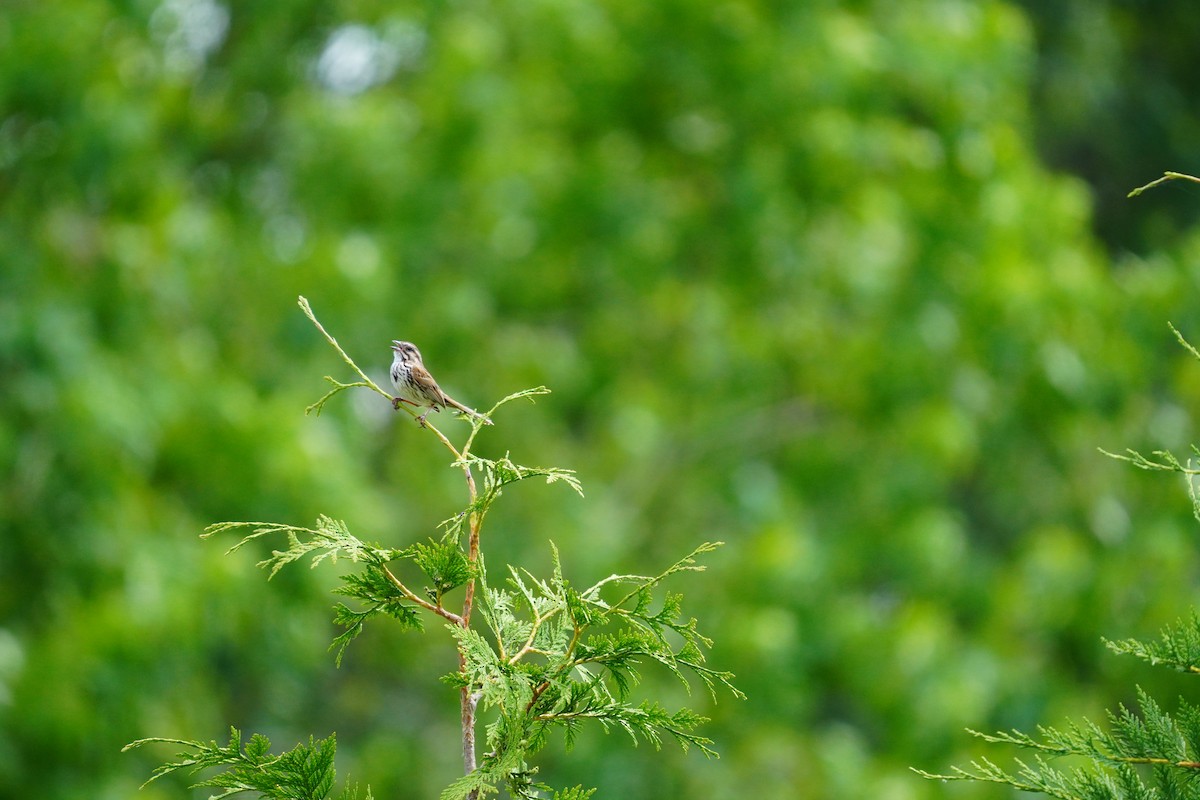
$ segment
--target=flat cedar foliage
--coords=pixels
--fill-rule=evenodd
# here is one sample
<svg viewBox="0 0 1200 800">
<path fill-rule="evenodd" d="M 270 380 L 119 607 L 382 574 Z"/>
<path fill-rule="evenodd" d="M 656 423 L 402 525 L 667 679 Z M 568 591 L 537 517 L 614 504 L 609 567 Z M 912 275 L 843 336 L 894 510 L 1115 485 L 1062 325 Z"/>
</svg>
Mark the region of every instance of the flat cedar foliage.
<svg viewBox="0 0 1200 800">
<path fill-rule="evenodd" d="M 1011 731 L 1142 710 L 1135 686 L 1182 726 L 1179 702 L 1198 703 L 1188 676 L 1107 652 L 1104 637 L 1146 641 L 1187 615 L 1200 574 L 1195 523 L 1176 484 L 1096 452 L 1182 452 L 1193 441 L 1200 370 L 1166 325 L 1198 341 L 1196 185 L 1176 180 L 1132 200 L 1125 191 L 1172 168 L 1194 175 L 1198 8 L 1087 1 L 940 0 L 934 3 L 586 0 L 280 0 L 18 0 L 0 4 L 0 796 L 49 800 L 205 797 L 234 787 L 187 788 L 200 780 L 250 781 L 243 758 L 294 756 L 321 789 L 325 754 L 337 746 L 333 791 L 398 800 L 437 797 L 463 775 L 458 643 L 470 657 L 468 682 L 497 674 L 480 697 L 477 758 L 501 794 L 540 784 L 616 798 L 994 798 L 1012 790 L 986 782 L 922 780 L 910 767 L 942 772 L 984 757 L 1017 774 L 1005 752 L 961 731 Z M 458 459 L 368 386 L 386 385 L 390 340 L 413 340 L 448 394 L 479 410 L 530 386 L 554 391 L 507 401 L 470 449 L 480 491 L 491 468 L 504 494 L 488 508 L 480 564 L 458 555 L 457 513 L 472 513 Z M 561 659 L 650 649 L 660 632 L 673 655 L 589 668 L 613 699 L 585 692 Z M 648 606 L 620 599 L 706 542 L 726 542 L 655 586 Z M 455 640 L 436 608 L 458 613 L 474 579 L 476 640 Z M 344 364 L 294 303 L 303 294 L 363 374 Z M 718 683 L 716 704 L 692 664 L 735 674 L 743 702 Z M 569 466 L 588 497 L 544 473 L 504 482 L 529 465 Z M 442 412 L 429 418 L 459 448 L 473 426 Z M 138 789 L 161 765 L 199 758 L 234 759 L 197 771 L 179 768 Z M 712 644 L 701 663 L 686 649 L 691 618 Z M 611 724 L 560 715 L 568 707 L 601 709 Z M 253 564 L 293 557 L 268 581 Z M 216 522 L 264 521 L 199 536 Z M 152 736 L 181 742 L 122 747 Z"/>
</svg>

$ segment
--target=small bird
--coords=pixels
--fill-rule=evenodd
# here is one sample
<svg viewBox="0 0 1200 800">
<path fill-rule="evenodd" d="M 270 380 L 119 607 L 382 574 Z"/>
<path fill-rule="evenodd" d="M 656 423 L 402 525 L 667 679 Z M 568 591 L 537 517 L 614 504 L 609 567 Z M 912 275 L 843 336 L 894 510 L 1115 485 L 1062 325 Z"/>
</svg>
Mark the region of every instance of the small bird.
<svg viewBox="0 0 1200 800">
<path fill-rule="evenodd" d="M 416 346 L 409 342 L 394 340 L 392 346 L 394 357 L 390 372 L 391 379 L 398 395 L 392 399 L 393 407 L 398 409 L 401 401 L 419 408 L 428 407 L 427 411 L 416 419 L 423 427 L 428 413 L 451 407 L 465 414 L 482 419 L 485 424 L 492 425 L 491 420 L 448 396 L 425 367 L 420 353 Z"/>
</svg>

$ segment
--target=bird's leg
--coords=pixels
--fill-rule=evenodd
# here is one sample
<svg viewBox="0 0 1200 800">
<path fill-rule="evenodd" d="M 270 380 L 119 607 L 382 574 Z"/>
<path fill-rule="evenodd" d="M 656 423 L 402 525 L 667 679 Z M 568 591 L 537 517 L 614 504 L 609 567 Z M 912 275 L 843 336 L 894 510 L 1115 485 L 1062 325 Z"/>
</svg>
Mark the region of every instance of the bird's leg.
<svg viewBox="0 0 1200 800">
<path fill-rule="evenodd" d="M 416 407 L 418 404 L 414 402 L 401 397 L 392 397 L 392 404 L 394 409 L 398 410 L 401 403 L 407 403 Z"/>
</svg>

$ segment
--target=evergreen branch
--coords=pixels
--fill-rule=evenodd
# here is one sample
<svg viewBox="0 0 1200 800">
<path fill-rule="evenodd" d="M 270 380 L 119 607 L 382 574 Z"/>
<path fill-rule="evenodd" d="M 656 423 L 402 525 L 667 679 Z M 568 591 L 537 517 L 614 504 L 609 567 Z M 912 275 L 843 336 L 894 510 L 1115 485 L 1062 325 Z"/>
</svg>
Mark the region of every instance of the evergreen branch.
<svg viewBox="0 0 1200 800">
<path fill-rule="evenodd" d="M 706 720 L 688 708 L 671 713 L 647 702 L 635 706 L 625 701 L 631 687 L 638 682 L 641 662 L 660 664 L 690 688 L 686 672 L 700 677 L 713 696 L 720 685 L 739 698 L 745 697 L 732 683 L 733 675 L 705 667 L 700 649 L 712 643 L 697 631 L 695 620 L 681 621 L 680 595 L 668 594 L 658 611 L 651 610 L 651 589 L 669 574 L 698 570 L 693 557 L 716 546 L 704 545 L 655 576 L 610 576 L 584 595 L 572 589 L 564 577 L 557 549 L 552 544 L 553 572 L 549 580 L 538 579 L 527 571 L 509 567 L 508 588 L 491 587 L 481 563 L 477 573 L 484 600 L 481 610 L 496 640 L 495 648 L 475 630 L 451 628 L 460 648 L 461 670 L 443 679 L 500 712 L 497 720 L 486 729 L 491 752 L 473 776 L 458 782 L 446 796 L 460 798 L 471 792 L 481 796 L 506 786 L 513 797 L 532 797 L 524 759 L 544 746 L 552 729 L 562 729 L 570 747 L 581 724 L 593 719 L 606 729 L 615 727 L 625 731 L 635 742 L 650 741 L 658 748 L 664 738 L 672 738 L 685 749 L 694 745 L 710 756 L 716 756 L 710 740 L 692 731 Z M 608 606 L 598 595 L 603 585 L 623 581 L 637 582 L 636 592 L 621 600 L 627 607 Z M 594 629 L 618 620 L 626 624 L 619 631 L 605 632 Z M 678 632 L 684 642 L 676 649 L 668 642 L 666 631 Z M 545 663 L 529 663 L 530 655 L 541 655 Z"/>
<path fill-rule="evenodd" d="M 355 611 L 342 603 L 337 603 L 334 608 L 334 623 L 347 629 L 333 639 L 328 649 L 332 650 L 336 648 L 335 665 L 340 668 L 344 654 L 350 643 L 362 633 L 365 621 L 378 614 L 382 610 L 380 606 L 372 606 L 362 611 Z M 420 629 L 419 621 L 413 620 L 413 628 Z"/>
<path fill-rule="evenodd" d="M 444 434 L 431 422 L 427 419 L 421 427 L 432 432 L 453 455 L 456 460 L 462 457 L 460 452 L 450 441 L 448 437 Z M 416 419 L 416 413 L 402 406 L 406 410 Z M 473 479 L 468 474 L 468 484 Z M 471 441 L 474 438 L 472 434 Z"/>
<path fill-rule="evenodd" d="M 595 720 L 605 729 L 615 726 L 625 731 L 636 746 L 641 740 L 653 744 L 656 750 L 661 749 L 663 733 L 670 735 L 685 752 L 692 746 L 696 746 L 708 757 L 720 757 L 712 747 L 712 740 L 690 732 L 708 719 L 685 708 L 671 714 L 657 704 L 646 701 L 634 707 L 620 702 L 585 704 L 578 708 L 537 714 L 534 718 L 537 722 L 562 724 L 587 719 Z"/>
<path fill-rule="evenodd" d="M 702 565 L 696 565 L 695 560 L 697 556 L 713 551 L 724 544 L 723 542 L 705 542 L 656 576 L 651 577 L 630 575 L 612 575 L 597 583 L 582 593 L 583 597 L 603 605 L 599 598 L 599 590 L 609 583 L 636 583 L 636 587 L 610 606 L 603 606 L 608 610 L 618 609 L 630 600 L 655 586 L 673 574 L 686 571 L 700 572 L 707 568 Z"/>
<path fill-rule="evenodd" d="M 558 554 L 554 547 L 554 578 L 549 582 L 541 581 L 526 572 L 527 584 L 520 573 L 510 567 L 510 581 L 529 610 L 531 622 L 517 621 L 512 594 L 488 590 L 487 613 L 500 650 L 506 663 L 514 664 L 528 654 L 536 652 L 551 659 L 551 671 L 536 686 L 525 710 L 531 711 L 554 682 L 590 663 L 602 666 L 623 697 L 638 679 L 637 662 L 645 657 L 666 667 L 690 691 L 685 669 L 700 678 L 715 700 L 717 686 L 725 686 L 737 698 L 745 697 L 732 683 L 733 674 L 704 667 L 702 648 L 710 647 L 712 641 L 698 632 L 695 619 L 680 623 L 681 601 L 680 595 L 668 594 L 659 612 L 649 612 L 651 588 L 672 573 L 703 569 L 694 564 L 694 555 L 714 549 L 716 545 L 704 544 L 657 576 L 609 576 L 582 595 L 570 589 L 562 577 Z M 630 609 L 607 605 L 598 597 L 599 588 L 611 582 L 637 581 L 638 587 L 619 602 L 626 603 L 635 596 L 638 602 Z M 583 639 L 586 630 L 615 618 L 620 618 L 630 626 L 614 634 L 597 634 Z M 683 638 L 683 644 L 677 651 L 666 639 L 668 629 Z M 564 611 L 569 612 L 570 622 L 551 624 Z"/>
<path fill-rule="evenodd" d="M 706 686 L 712 699 L 716 701 L 716 691 L 719 686 L 723 686 L 736 699 L 747 699 L 747 695 L 735 686 L 732 681 L 736 676 L 732 671 L 721 671 L 712 669 L 694 661 L 682 659 L 676 659 L 676 663 L 694 673 Z"/>
<path fill-rule="evenodd" d="M 463 448 L 464 453 L 469 452 L 476 436 L 485 425 L 490 424 L 490 420 L 502 406 L 516 399 L 529 398 L 532 403 L 535 396 L 549 394 L 550 390 L 545 385 L 533 388 L 522 390 L 511 394 L 498 401 L 486 412 L 478 417 L 471 417 L 472 429 Z"/>
<path fill-rule="evenodd" d="M 225 798 L 244 792 L 255 792 L 265 800 L 326 800 L 330 795 L 335 778 L 334 761 L 336 737 L 332 734 L 326 739 L 299 744 L 291 750 L 278 755 L 271 754 L 268 738 L 255 733 L 243 748 L 240 730 L 231 726 L 229 744 L 222 746 L 213 741 L 208 743 L 175 739 L 151 738 L 134 741 L 124 747 L 123 752 L 151 743 L 167 743 L 184 746 L 187 750 L 177 755 L 177 760 L 158 767 L 144 786 L 170 773 L 185 771 L 194 774 L 206 768 L 227 767 L 224 771 L 194 784 L 191 788 L 209 787 L 223 789 L 214 799 Z M 341 796 L 344 800 L 351 800 L 358 792 L 348 787 Z"/>
<path fill-rule="evenodd" d="M 1019 759 L 1014 759 L 1020 768 L 1017 774 L 1009 773 L 985 757 L 972 762 L 968 768 L 954 767 L 949 774 L 936 774 L 914 769 L 916 773 L 926 778 L 945 781 L 956 780 L 966 780 L 1004 784 L 1022 791 L 1044 794 L 1062 800 L 1079 800 L 1084 797 L 1107 797 L 1112 795 L 1095 795 L 1085 794 L 1080 791 L 1079 779 L 1083 777 L 1083 772 L 1077 772 L 1072 775 L 1053 769 L 1039 755 L 1032 766 Z"/>
<path fill-rule="evenodd" d="M 1152 459 L 1133 449 L 1127 449 L 1125 455 L 1110 452 L 1099 447 L 1100 452 L 1112 458 L 1126 462 L 1140 469 L 1155 471 L 1167 471 L 1180 473 L 1189 476 L 1200 475 L 1200 470 L 1191 466 L 1191 458 L 1185 466 L 1172 452 L 1165 450 L 1153 450 L 1151 454 L 1159 460 Z M 1200 456 L 1200 451 L 1193 445 L 1193 454 Z"/>
<path fill-rule="evenodd" d="M 514 400 L 525 398 L 529 398 L 531 402 L 537 402 L 532 399 L 536 396 L 550 394 L 551 390 L 544 386 L 540 386 L 532 388 L 526 389 L 511 394 L 496 402 L 487 413 L 488 417 L 492 415 L 502 406 Z"/>
<path fill-rule="evenodd" d="M 969 768 L 954 767 L 950 774 L 936 774 L 914 769 L 922 777 L 939 780 L 966 780 L 1004 784 L 1025 792 L 1038 793 L 1063 800 L 1156 800 L 1179 797 L 1178 783 L 1174 775 L 1156 768 L 1155 774 L 1156 784 L 1168 790 L 1161 793 L 1143 783 L 1135 769 L 1127 764 L 1122 764 L 1109 771 L 1090 771 L 1078 768 L 1067 772 L 1054 769 L 1039 756 L 1032 766 L 1017 758 L 1018 773 L 1008 772 L 985 757 L 977 761 L 972 761 Z"/>
<path fill-rule="evenodd" d="M 1164 664 L 1184 672 L 1200 673 L 1200 616 L 1194 610 L 1187 621 L 1179 620 L 1174 626 L 1163 629 L 1157 642 L 1146 643 L 1133 639 L 1128 639 L 1117 641 L 1104 640 L 1105 644 L 1116 653 L 1133 655 L 1155 665 Z"/>
<path fill-rule="evenodd" d="M 1173 180 L 1185 180 L 1197 183 L 1200 183 L 1200 178 L 1195 177 L 1187 174 L 1170 171 L 1165 171 L 1163 176 L 1142 186 L 1136 188 L 1132 190 L 1127 194 L 1127 198 L 1132 198 L 1138 196 L 1147 190 Z"/>
<path fill-rule="evenodd" d="M 500 705 L 512 692 L 521 693 L 523 689 L 511 680 L 513 674 L 506 670 L 498 656 L 484 637 L 476 631 L 468 627 L 449 625 L 448 628 L 456 640 L 463 663 L 458 673 L 445 677 L 445 681 L 478 691 L 486 706 Z"/>
<path fill-rule="evenodd" d="M 341 603 L 335 606 L 334 623 L 347 629 L 333 640 L 329 649 L 337 648 L 336 663 L 339 668 L 346 648 L 362 631 L 365 621 L 380 614 L 384 614 L 398 621 L 402 630 L 423 630 L 422 623 L 413 606 L 402 601 L 407 600 L 436 613 L 437 609 L 429 609 L 427 603 L 411 596 L 402 585 L 397 586 L 394 577 L 386 567 L 369 567 L 362 572 L 342 576 L 344 585 L 335 589 L 335 593 L 360 599 L 367 603 L 366 609 L 356 611 Z"/>
<path fill-rule="evenodd" d="M 282 551 L 274 550 L 269 558 L 257 562 L 259 567 L 270 567 L 269 578 L 274 576 L 282 567 L 307 555 L 314 554 L 310 566 L 314 568 L 327 558 L 334 563 L 340 555 L 356 562 L 362 561 L 375 566 L 380 566 L 402 555 L 403 552 L 366 544 L 350 533 L 344 521 L 320 515 L 314 529 L 279 523 L 239 522 L 223 522 L 206 527 L 200 538 L 206 538 L 230 530 L 249 528 L 251 532 L 227 550 L 227 554 L 238 550 L 254 539 L 273 534 L 282 533 L 287 534 L 288 548 Z"/>
<path fill-rule="evenodd" d="M 538 579 L 526 570 L 518 570 L 509 565 L 510 584 L 516 588 L 521 598 L 529 609 L 530 623 L 510 627 L 504 639 L 511 640 L 524 637 L 524 643 L 506 660 L 511 664 L 515 664 L 531 652 L 551 657 L 559 653 L 570 655 L 574 648 L 576 637 L 564 646 L 566 624 L 553 622 L 566 610 L 567 586 L 562 577 L 557 547 L 551 542 L 554 565 L 554 576 L 550 583 Z M 510 594 L 499 592 L 494 599 L 505 607 L 513 606 Z M 516 614 L 510 614 L 513 620 Z"/>
<path fill-rule="evenodd" d="M 953 767 L 951 773 L 939 775 L 915 770 L 924 777 L 948 780 L 974 780 L 1008 784 L 1018 789 L 1065 798 L 1112 798 L 1118 800 L 1139 798 L 1179 797 L 1170 791 L 1181 779 L 1191 781 L 1200 774 L 1200 708 L 1181 701 L 1180 711 L 1175 716 L 1163 710 L 1149 695 L 1138 688 L 1136 712 L 1122 705 L 1114 712 L 1109 712 L 1107 730 L 1088 720 L 1055 728 L 1038 726 L 1038 738 L 1017 730 L 992 734 L 969 732 L 989 743 L 1012 745 L 1037 752 L 1032 765 L 1015 758 L 1020 768 L 1016 773 L 1008 772 L 986 759 L 971 762 L 968 768 Z M 1093 768 L 1063 772 L 1050 767 L 1045 758 L 1082 757 L 1094 764 Z M 1135 769 L 1140 766 L 1154 767 L 1156 788 L 1149 788 L 1142 783 Z"/>
<path fill-rule="evenodd" d="M 997 744 L 1011 744 L 1022 748 L 1035 750 L 1056 757 L 1067 755 L 1086 755 L 1095 751 L 1092 742 L 1092 734 L 1098 732 L 1091 723 L 1084 721 L 1088 729 L 1086 733 L 1072 722 L 1064 731 L 1039 726 L 1038 731 L 1045 741 L 1040 741 L 1021 731 L 1017 730 L 989 734 L 967 728 L 968 733 L 990 743 Z"/>
<path fill-rule="evenodd" d="M 433 583 L 429 591 L 440 607 L 442 597 L 448 592 L 465 584 L 473 577 L 474 569 L 466 555 L 456 541 L 456 536 L 448 534 L 439 541 L 431 539 L 424 543 L 418 542 L 406 549 L 405 555 L 412 560 Z"/>
<path fill-rule="evenodd" d="M 1127 450 L 1128 455 L 1113 454 L 1102 449 L 1099 451 L 1113 458 L 1127 462 L 1140 469 L 1176 472 L 1182 474 L 1185 478 L 1186 488 L 1192 504 L 1194 517 L 1200 522 L 1200 489 L 1194 476 L 1200 475 L 1200 470 L 1192 466 L 1193 461 L 1190 457 L 1185 465 L 1170 451 L 1161 450 L 1151 453 L 1160 460 L 1153 460 L 1132 449 Z M 1192 450 L 1194 455 L 1200 457 L 1200 449 L 1193 445 Z"/>
<path fill-rule="evenodd" d="M 498 459 L 488 459 L 464 453 L 454 464 L 465 469 L 478 468 L 483 478 L 483 491 L 473 504 L 459 515 L 485 512 L 506 485 L 536 477 L 545 477 L 548 485 L 562 480 L 582 497 L 583 493 L 581 484 L 573 470 L 557 468 L 533 467 L 514 464 L 508 454 Z"/>
<path fill-rule="evenodd" d="M 467 800 L 499 793 L 499 787 L 503 785 L 513 800 L 538 800 L 543 797 L 542 792 L 551 790 L 549 786 L 535 780 L 538 769 L 529 767 L 522 758 L 524 750 L 515 739 L 485 755 L 479 768 L 458 779 L 441 794 L 441 800 Z M 553 797 L 567 800 L 585 800 L 590 797 L 591 791 L 577 787 L 560 795 L 556 793 Z"/>
<path fill-rule="evenodd" d="M 465 566 L 438 550 L 420 544 L 401 551 L 366 544 L 350 533 L 345 523 L 322 515 L 313 529 L 278 523 L 230 522 L 215 524 L 205 529 L 204 538 L 229 530 L 250 528 L 251 532 L 226 551 L 230 553 L 265 535 L 286 533 L 288 544 L 287 550 L 274 550 L 270 557 L 259 562 L 258 566 L 270 569 L 269 580 L 284 566 L 311 554 L 313 568 L 327 559 L 334 563 L 340 555 L 367 564 L 364 572 L 343 576 L 344 585 L 334 592 L 363 600 L 367 605 L 365 609 L 356 611 L 343 604 L 335 605 L 333 622 L 347 629 L 333 639 L 329 649 L 336 649 L 336 664 L 340 666 L 346 647 L 362 632 L 364 621 L 379 614 L 386 614 L 401 623 L 404 630 L 418 630 L 422 627 L 411 606 L 416 606 L 461 626 L 463 618 L 440 605 L 441 591 L 464 574 Z M 388 563 L 400 557 L 411 558 L 437 581 L 434 602 L 422 598 L 401 581 L 388 567 Z"/>
<path fill-rule="evenodd" d="M 1200 353 L 1182 334 L 1172 323 L 1168 322 L 1168 325 L 1175 336 L 1178 342 L 1196 358 L 1200 361 Z M 1200 180 L 1194 178 L 1191 180 Z"/>
<path fill-rule="evenodd" d="M 543 625 L 561 611 L 562 607 L 556 607 L 541 615 L 536 615 L 529 627 L 529 634 L 521 648 L 511 656 L 507 658 L 508 663 L 515 664 L 527 655 L 533 653 L 544 655 L 550 655 L 549 651 L 534 646 Z"/>
<path fill-rule="evenodd" d="M 556 791 L 553 796 L 553 800 L 589 800 L 597 790 L 593 788 L 586 789 L 578 785 L 568 789 Z"/>
<path fill-rule="evenodd" d="M 697 648 L 685 646 L 679 654 L 672 650 L 656 632 L 639 629 L 627 629 L 612 635 L 590 636 L 587 642 L 579 645 L 577 655 L 570 661 L 572 668 L 587 664 L 595 664 L 605 667 L 617 682 L 621 696 L 626 695 L 630 681 L 636 682 L 638 676 L 635 667 L 639 658 L 647 658 L 660 664 L 674 675 L 690 694 L 691 688 L 684 672 L 685 668 L 700 678 L 715 702 L 717 685 L 724 686 L 736 698 L 745 700 L 745 695 L 732 684 L 733 673 L 710 669 L 702 663 L 703 657 Z"/>
<path fill-rule="evenodd" d="M 343 384 L 326 375 L 326 379 L 336 387 L 315 403 L 306 408 L 306 413 L 315 412 L 318 416 L 326 400 L 345 389 L 357 386 L 363 386 L 380 394 L 391 402 L 394 396 L 380 388 L 369 376 L 367 376 L 341 347 L 333 336 L 329 334 L 315 316 L 307 299 L 302 296 L 298 296 L 298 304 L 308 318 L 338 353 L 345 362 L 359 375 L 362 380 L 351 384 Z"/>
<path fill-rule="evenodd" d="M 373 388 L 378 389 L 376 385 L 361 381 L 357 381 L 349 384 L 339 382 L 331 376 L 326 375 L 323 379 L 335 386 L 317 401 L 305 408 L 305 415 L 312 414 L 319 416 L 326 402 L 334 396 L 347 389 L 358 387 Z"/>
<path fill-rule="evenodd" d="M 438 800 L 465 800 L 485 797 L 499 792 L 498 786 L 503 782 L 503 776 L 495 775 L 481 768 L 472 771 L 458 778 L 441 793 Z"/>
<path fill-rule="evenodd" d="M 1068 724 L 1062 728 L 1038 727 L 1040 740 L 1018 730 L 989 734 L 971 730 L 971 734 L 990 743 L 1009 744 L 1055 757 L 1070 756 L 1084 756 L 1096 762 L 1112 766 L 1142 764 L 1170 766 L 1192 769 L 1198 766 L 1194 747 L 1189 747 L 1188 737 L 1173 716 L 1164 711 L 1152 698 L 1139 688 L 1138 693 L 1138 714 L 1122 705 L 1108 715 L 1109 729 L 1105 730 L 1089 720 Z M 1185 704 L 1181 713 L 1196 715 L 1196 710 Z"/>
<path fill-rule="evenodd" d="M 429 602 L 416 594 L 394 575 L 385 565 L 381 570 L 395 587 L 411 602 L 430 612 L 438 615 L 457 625 L 465 625 L 463 618 L 440 605 Z"/>
</svg>

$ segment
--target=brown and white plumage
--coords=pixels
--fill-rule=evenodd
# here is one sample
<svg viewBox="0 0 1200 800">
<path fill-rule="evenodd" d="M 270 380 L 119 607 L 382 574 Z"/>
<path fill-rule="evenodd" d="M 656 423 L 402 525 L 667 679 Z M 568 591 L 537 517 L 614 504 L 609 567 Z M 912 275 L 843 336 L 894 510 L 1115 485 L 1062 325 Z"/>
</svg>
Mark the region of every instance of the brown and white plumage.
<svg viewBox="0 0 1200 800">
<path fill-rule="evenodd" d="M 428 413 L 450 407 L 470 416 L 481 417 L 486 424 L 492 424 L 490 420 L 448 396 L 440 387 L 429 371 L 425 368 L 421 354 L 415 345 L 409 342 L 394 340 L 392 344 L 394 358 L 391 368 L 390 375 L 398 396 L 393 398 L 393 406 L 397 409 L 402 401 L 419 408 L 429 409 L 417 419 L 422 426 Z"/>
</svg>

